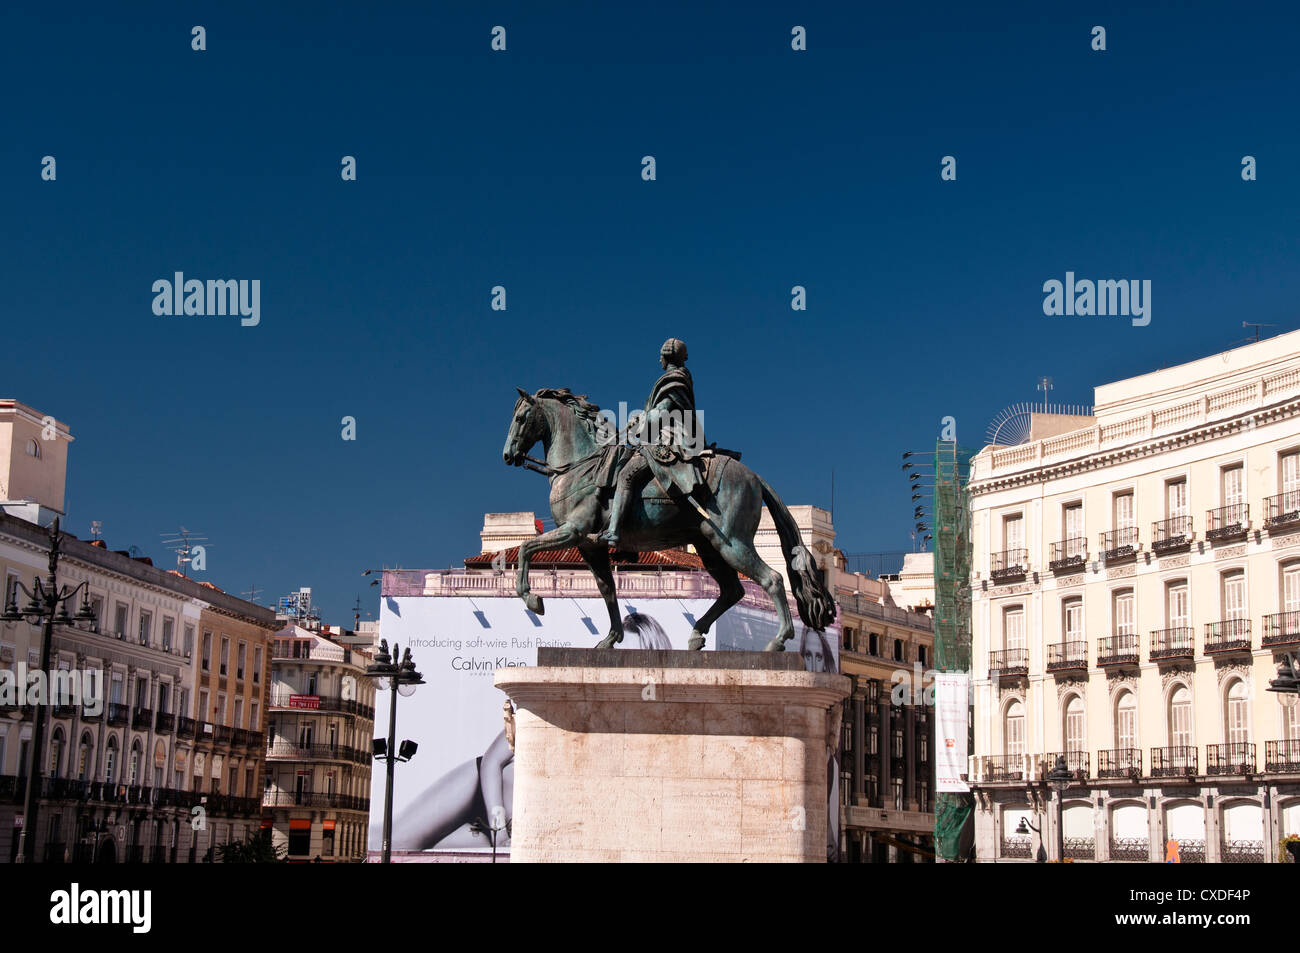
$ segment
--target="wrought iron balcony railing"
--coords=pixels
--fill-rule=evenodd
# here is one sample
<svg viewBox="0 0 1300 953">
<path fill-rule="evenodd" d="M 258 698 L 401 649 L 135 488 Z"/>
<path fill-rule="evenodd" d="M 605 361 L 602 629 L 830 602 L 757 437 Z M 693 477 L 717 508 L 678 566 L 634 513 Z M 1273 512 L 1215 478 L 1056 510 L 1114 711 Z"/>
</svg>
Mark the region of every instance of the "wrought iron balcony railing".
<svg viewBox="0 0 1300 953">
<path fill-rule="evenodd" d="M 1198 772 L 1198 749 L 1194 746 L 1172 746 L 1151 749 L 1150 777 L 1194 777 Z"/>
<path fill-rule="evenodd" d="M 990 567 L 993 580 L 998 581 L 1007 579 L 1024 577 L 1027 573 L 1028 567 L 1028 553 L 1026 549 L 1010 549 L 1000 552 L 992 553 Z"/>
<path fill-rule="evenodd" d="M 156 731 L 169 734 L 173 732 L 175 725 L 176 716 L 172 713 L 159 711 L 156 716 L 155 723 Z"/>
<path fill-rule="evenodd" d="M 126 724 L 129 716 L 129 706 L 118 703 L 109 703 L 107 707 L 107 723 L 111 726 L 121 726 Z"/>
<path fill-rule="evenodd" d="M 194 719 L 184 716 L 178 716 L 176 726 L 176 732 L 179 737 L 188 738 L 194 737 L 196 727 L 196 723 Z"/>
<path fill-rule="evenodd" d="M 1149 840 L 1145 838 L 1115 838 L 1111 840 L 1109 855 L 1111 861 L 1122 861 L 1145 862 L 1150 861 L 1150 849 Z"/>
<path fill-rule="evenodd" d="M 1004 755 L 1002 756 L 987 756 L 984 760 L 982 775 L 985 781 L 1021 781 L 1026 779 L 1025 762 L 1023 755 Z"/>
<path fill-rule="evenodd" d="M 1122 779 L 1139 779 L 1142 773 L 1142 751 L 1133 747 L 1098 751 L 1097 778 Z"/>
<path fill-rule="evenodd" d="M 1247 618 L 1237 618 L 1206 624 L 1205 654 L 1210 655 L 1219 655 L 1238 652 L 1249 652 L 1251 648 L 1251 620 Z"/>
<path fill-rule="evenodd" d="M 1160 554 L 1185 548 L 1191 545 L 1193 538 L 1193 525 L 1191 516 L 1175 516 L 1162 521 L 1153 523 L 1153 529 L 1151 547 L 1156 553 Z"/>
<path fill-rule="evenodd" d="M 1140 641 L 1136 633 L 1116 635 L 1099 639 L 1097 662 L 1099 667 L 1126 665 L 1138 665 L 1140 661 Z"/>
<path fill-rule="evenodd" d="M 1096 850 L 1094 839 L 1089 837 L 1066 837 L 1063 844 L 1065 857 L 1072 860 L 1083 860 L 1090 861 L 1095 860 Z"/>
<path fill-rule="evenodd" d="M 1028 835 L 1018 835 L 1010 834 L 1003 837 L 1001 845 L 1001 856 L 1005 858 L 1027 859 L 1033 857 L 1032 837 Z"/>
<path fill-rule="evenodd" d="M 1139 534 L 1137 526 L 1117 529 L 1102 533 L 1100 539 L 1100 547 L 1102 560 L 1109 563 L 1135 557 L 1139 544 Z"/>
<path fill-rule="evenodd" d="M 132 719 L 132 728 L 136 730 L 147 731 L 152 727 L 153 719 L 153 710 L 146 708 L 137 707 L 134 711 Z"/>
<path fill-rule="evenodd" d="M 1194 654 L 1194 630 L 1190 625 L 1151 631 L 1149 656 L 1151 660 L 1191 659 Z"/>
<path fill-rule="evenodd" d="M 1235 743 L 1206 745 L 1207 756 L 1206 775 L 1250 775 L 1256 773 L 1256 747 L 1254 743 L 1239 742 Z"/>
<path fill-rule="evenodd" d="M 1221 863 L 1263 863 L 1265 858 L 1263 841 L 1233 840 L 1224 843 L 1221 849 Z"/>
<path fill-rule="evenodd" d="M 1049 569 L 1055 572 L 1078 568 L 1083 566 L 1087 559 L 1087 546 L 1085 537 L 1075 537 L 1051 543 Z"/>
<path fill-rule="evenodd" d="M 1067 752 L 1051 752 L 1042 754 L 1038 758 L 1038 776 L 1039 780 L 1046 778 L 1047 774 L 1055 768 L 1058 757 L 1065 757 L 1067 769 L 1071 772 L 1072 779 L 1077 782 L 1086 782 L 1089 776 L 1090 760 L 1089 753 L 1085 751 L 1071 751 Z"/>
<path fill-rule="evenodd" d="M 1300 773 L 1300 740 L 1292 740 L 1266 741 L 1265 768 L 1265 773 Z"/>
<path fill-rule="evenodd" d="M 1249 505 L 1243 503 L 1230 505 L 1207 511 L 1206 538 L 1212 541 L 1219 541 L 1244 536 L 1249 530 Z"/>
<path fill-rule="evenodd" d="M 1047 671 L 1052 672 L 1075 670 L 1086 670 L 1088 666 L 1087 657 L 1087 642 L 1082 640 L 1059 643 L 1047 645 Z"/>
<path fill-rule="evenodd" d="M 1028 649 L 1018 648 L 999 650 L 990 652 L 989 666 L 990 670 L 990 678 L 998 678 L 1012 676 L 1024 676 L 1028 674 Z"/>
<path fill-rule="evenodd" d="M 1271 530 L 1289 528 L 1300 524 L 1300 490 L 1293 490 L 1265 498 L 1265 528 Z"/>
<path fill-rule="evenodd" d="M 1263 619 L 1262 646 L 1292 645 L 1300 642 L 1300 611 L 1289 611 L 1266 615 Z"/>
</svg>

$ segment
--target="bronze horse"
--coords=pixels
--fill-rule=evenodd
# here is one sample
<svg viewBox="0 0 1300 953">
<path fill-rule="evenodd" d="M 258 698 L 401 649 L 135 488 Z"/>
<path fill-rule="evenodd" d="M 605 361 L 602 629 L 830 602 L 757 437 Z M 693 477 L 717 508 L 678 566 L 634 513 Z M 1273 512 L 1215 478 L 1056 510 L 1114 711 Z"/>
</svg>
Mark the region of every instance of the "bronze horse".
<svg viewBox="0 0 1300 953">
<path fill-rule="evenodd" d="M 705 501 L 670 499 L 652 479 L 629 510 L 619 548 L 640 553 L 692 543 L 705 568 L 720 586 L 720 597 L 693 626 L 689 648 L 702 649 L 711 624 L 745 596 L 739 573 L 759 583 L 771 597 L 780 621 L 777 635 L 764 648 L 780 652 L 795 632 L 782 577 L 763 562 L 752 545 L 764 503 L 773 517 L 801 620 L 819 632 L 834 621 L 836 606 L 824 583 L 824 575 L 806 548 L 791 514 L 769 485 L 737 460 L 716 453 L 707 459 Z M 520 388 L 503 451 L 505 463 L 540 470 L 550 476 L 550 506 L 556 528 L 523 542 L 519 550 L 517 593 L 532 611 L 542 615 L 545 603 L 529 590 L 529 561 L 535 553 L 576 545 L 594 575 L 610 616 L 610 631 L 597 647 L 610 648 L 624 639 L 608 545 L 596 538 L 608 520 L 607 474 L 622 447 L 601 443 L 598 407 L 566 389 L 545 388 L 531 395 Z M 545 449 L 545 467 L 537 467 L 527 453 L 539 440 Z"/>
</svg>

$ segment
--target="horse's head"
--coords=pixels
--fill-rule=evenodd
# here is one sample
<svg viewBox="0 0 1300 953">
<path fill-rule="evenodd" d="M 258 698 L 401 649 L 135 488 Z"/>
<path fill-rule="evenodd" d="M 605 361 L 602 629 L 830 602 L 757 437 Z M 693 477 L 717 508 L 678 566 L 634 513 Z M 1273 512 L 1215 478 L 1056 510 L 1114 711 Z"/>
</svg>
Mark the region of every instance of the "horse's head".
<svg viewBox="0 0 1300 953">
<path fill-rule="evenodd" d="M 539 408 L 537 398 L 520 388 L 516 388 L 520 395 L 514 407 L 506 440 L 503 450 L 503 458 L 505 463 L 512 466 L 521 466 L 527 453 L 538 441 L 543 439 L 545 422 L 544 415 Z"/>
</svg>

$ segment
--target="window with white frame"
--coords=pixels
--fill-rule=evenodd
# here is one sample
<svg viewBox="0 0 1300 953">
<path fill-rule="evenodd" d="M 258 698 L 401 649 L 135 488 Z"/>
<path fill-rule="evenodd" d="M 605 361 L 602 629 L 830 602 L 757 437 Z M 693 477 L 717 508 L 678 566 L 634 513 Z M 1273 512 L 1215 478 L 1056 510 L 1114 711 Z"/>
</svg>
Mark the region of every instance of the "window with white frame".
<svg viewBox="0 0 1300 953">
<path fill-rule="evenodd" d="M 1116 591 L 1113 596 L 1113 633 L 1117 636 L 1132 637 L 1136 635 L 1136 627 L 1134 607 L 1134 594 L 1132 589 Z"/>
<path fill-rule="evenodd" d="M 1221 592 L 1222 598 L 1222 620 L 1242 620 L 1247 618 L 1245 583 L 1245 575 L 1243 570 L 1226 572 L 1222 576 Z"/>
<path fill-rule="evenodd" d="M 143 645 L 148 645 L 151 639 L 152 615 L 149 611 L 142 610 L 139 614 L 138 629 L 138 642 Z"/>
<path fill-rule="evenodd" d="M 1168 628 L 1185 628 L 1190 626 L 1189 598 L 1189 588 L 1186 580 L 1178 580 L 1168 584 L 1166 588 L 1166 622 Z"/>
<path fill-rule="evenodd" d="M 1081 540 L 1084 535 L 1083 508 L 1081 503 L 1074 503 L 1063 506 L 1063 539 L 1068 540 Z"/>
<path fill-rule="evenodd" d="M 1247 691 L 1245 682 L 1240 679 L 1234 679 L 1227 692 L 1225 718 L 1225 733 L 1228 744 L 1243 744 L 1249 742 L 1248 709 Z"/>
<path fill-rule="evenodd" d="M 1222 505 L 1226 507 L 1241 505 L 1244 501 L 1244 469 L 1240 464 L 1223 468 L 1221 472 L 1221 493 Z"/>
<path fill-rule="evenodd" d="M 1171 519 L 1180 517 L 1184 517 L 1188 515 L 1187 483 L 1185 479 L 1172 480 L 1166 484 L 1166 516 Z"/>
<path fill-rule="evenodd" d="M 1300 563 L 1292 563 L 1283 566 L 1281 570 L 1281 585 L 1280 598 L 1281 610 L 1287 613 L 1300 612 Z"/>
<path fill-rule="evenodd" d="M 1136 747 L 1137 737 L 1137 711 L 1136 696 L 1131 691 L 1123 691 L 1116 701 L 1115 734 L 1115 743 L 1117 749 L 1131 749 Z"/>
<path fill-rule="evenodd" d="M 1007 706 L 1004 722 L 1004 755 L 1011 757 L 1023 755 L 1025 751 L 1024 718 L 1024 709 L 1020 701 L 1014 700 Z"/>
<path fill-rule="evenodd" d="M 1023 606 L 1016 606 L 1004 609 L 1004 648 L 1008 650 L 1022 650 L 1026 649 L 1024 614 Z"/>
<path fill-rule="evenodd" d="M 1192 743 L 1192 712 L 1190 691 L 1184 686 L 1178 685 L 1170 695 L 1168 718 L 1168 735 L 1170 745 L 1174 747 L 1190 747 Z"/>
<path fill-rule="evenodd" d="M 1067 704 L 1065 714 L 1065 750 L 1070 753 L 1086 751 L 1085 718 L 1083 700 L 1077 695 L 1071 695 Z"/>
<path fill-rule="evenodd" d="M 1133 529 L 1136 525 L 1133 491 L 1128 491 L 1123 493 L 1116 493 L 1113 499 L 1113 529 L 1118 530 Z"/>
<path fill-rule="evenodd" d="M 162 626 L 162 649 L 166 652 L 171 652 L 172 648 L 174 624 L 174 620 L 170 618 L 164 618 Z"/>
<path fill-rule="evenodd" d="M 1018 513 L 1004 517 L 1003 530 L 1004 550 L 1019 550 L 1024 548 L 1024 523 L 1022 515 Z"/>
<path fill-rule="evenodd" d="M 1063 600 L 1063 623 L 1064 641 L 1068 643 L 1084 641 L 1085 635 L 1083 621 L 1083 601 L 1081 597 L 1073 597 Z"/>
</svg>

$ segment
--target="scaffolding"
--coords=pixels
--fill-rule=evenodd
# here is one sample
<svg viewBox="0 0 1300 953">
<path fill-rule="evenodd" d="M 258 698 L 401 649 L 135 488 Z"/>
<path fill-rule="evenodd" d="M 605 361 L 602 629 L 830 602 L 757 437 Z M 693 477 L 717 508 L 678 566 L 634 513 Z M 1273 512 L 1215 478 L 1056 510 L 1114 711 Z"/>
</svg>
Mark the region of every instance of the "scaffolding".
<svg viewBox="0 0 1300 953">
<path fill-rule="evenodd" d="M 933 519 L 934 523 L 935 652 L 937 671 L 970 673 L 971 669 L 971 576 L 972 546 L 968 484 L 971 458 L 975 451 L 960 447 L 954 441 L 936 442 L 934 469 Z M 938 792 L 936 796 L 934 840 L 937 860 L 958 861 L 964 859 L 962 846 L 970 841 L 974 798 L 968 793 Z M 969 735 L 968 721 L 968 751 L 973 740 Z"/>
</svg>

